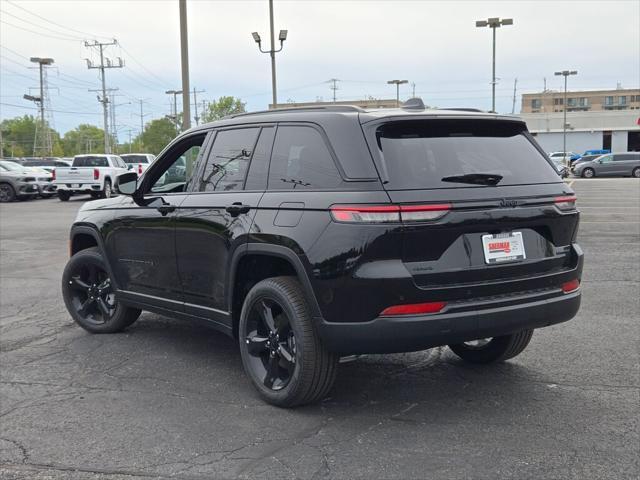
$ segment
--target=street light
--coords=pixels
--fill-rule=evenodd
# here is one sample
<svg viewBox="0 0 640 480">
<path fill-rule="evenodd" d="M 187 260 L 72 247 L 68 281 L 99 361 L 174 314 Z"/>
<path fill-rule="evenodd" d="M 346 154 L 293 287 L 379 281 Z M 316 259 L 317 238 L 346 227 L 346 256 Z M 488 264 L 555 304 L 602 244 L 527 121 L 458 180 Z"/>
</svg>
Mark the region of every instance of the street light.
<svg viewBox="0 0 640 480">
<path fill-rule="evenodd" d="M 283 48 L 283 43 L 287 38 L 288 30 L 280 30 L 278 38 L 280 42 L 280 48 L 276 50 L 274 43 L 274 30 L 273 7 L 273 0 L 269 0 L 270 30 L 270 44 L 271 46 L 269 50 L 263 50 L 261 46 L 261 36 L 256 32 L 252 32 L 252 36 L 254 40 L 258 45 L 260 52 L 265 53 L 269 53 L 271 57 L 272 87 L 272 99 L 273 107 L 277 108 L 276 72 L 275 57 L 275 53 L 280 52 Z"/>
<path fill-rule="evenodd" d="M 490 27 L 492 30 L 493 43 L 492 54 L 492 111 L 495 112 L 495 97 L 496 77 L 495 68 L 496 46 L 496 29 L 503 25 L 513 25 L 513 19 L 508 19 L 491 18 L 484 20 L 476 21 L 476 27 Z"/>
<path fill-rule="evenodd" d="M 386 82 L 388 83 L 386 84 L 395 84 L 396 86 L 396 99 L 397 107 L 401 106 L 400 105 L 399 98 L 399 85 L 408 83 L 408 80 L 391 80 Z"/>
<path fill-rule="evenodd" d="M 577 75 L 578 71 L 572 70 L 555 71 L 554 73 L 555 76 L 564 76 L 564 85 L 563 108 L 563 152 L 565 164 L 569 162 L 567 160 L 566 139 L 567 115 L 567 80 L 568 76 L 573 75 Z"/>
</svg>

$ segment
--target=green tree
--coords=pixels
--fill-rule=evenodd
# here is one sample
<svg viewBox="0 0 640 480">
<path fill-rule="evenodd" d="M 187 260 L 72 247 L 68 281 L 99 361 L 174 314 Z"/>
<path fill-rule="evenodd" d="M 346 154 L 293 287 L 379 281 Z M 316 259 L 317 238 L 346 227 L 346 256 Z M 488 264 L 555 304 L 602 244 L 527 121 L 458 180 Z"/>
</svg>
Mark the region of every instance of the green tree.
<svg viewBox="0 0 640 480">
<path fill-rule="evenodd" d="M 36 129 L 36 121 L 34 117 L 30 115 L 24 115 L 26 116 L 3 120 L 0 126 L 2 134 L 2 156 L 27 156 L 32 155 Z"/>
<path fill-rule="evenodd" d="M 207 110 L 203 111 L 202 116 L 202 122 L 209 122 L 218 120 L 228 115 L 242 113 L 246 112 L 245 107 L 246 103 L 242 103 L 241 99 L 230 96 L 223 96 L 209 104 Z"/>
<path fill-rule="evenodd" d="M 176 128 L 173 122 L 165 117 L 160 119 L 156 119 L 146 124 L 144 132 L 135 140 L 134 144 L 142 142 L 145 152 L 155 154 L 157 155 L 166 145 L 176 137 Z"/>
<path fill-rule="evenodd" d="M 62 140 L 62 146 L 65 156 L 72 156 L 84 153 L 104 153 L 104 131 L 96 126 L 88 124 L 82 124 L 72 130 L 66 132 Z"/>
</svg>

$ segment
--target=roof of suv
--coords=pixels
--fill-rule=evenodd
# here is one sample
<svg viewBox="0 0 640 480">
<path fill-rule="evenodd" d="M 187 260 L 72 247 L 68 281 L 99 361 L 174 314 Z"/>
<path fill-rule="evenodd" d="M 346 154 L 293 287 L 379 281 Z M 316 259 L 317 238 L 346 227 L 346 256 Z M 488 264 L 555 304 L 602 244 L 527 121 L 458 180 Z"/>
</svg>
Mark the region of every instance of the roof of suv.
<svg viewBox="0 0 640 480">
<path fill-rule="evenodd" d="M 509 121 L 524 122 L 519 117 L 504 115 L 472 109 L 385 108 L 381 109 L 364 109 L 358 106 L 342 105 L 334 106 L 302 107 L 285 108 L 262 111 L 243 113 L 229 116 L 217 121 L 204 124 L 190 130 L 195 131 L 210 128 L 214 126 L 222 126 L 252 123 L 267 123 L 287 121 L 300 121 L 324 123 L 338 117 L 350 117 L 355 118 L 362 124 L 385 118 L 411 117 L 456 118 L 475 118 L 498 119 Z"/>
</svg>

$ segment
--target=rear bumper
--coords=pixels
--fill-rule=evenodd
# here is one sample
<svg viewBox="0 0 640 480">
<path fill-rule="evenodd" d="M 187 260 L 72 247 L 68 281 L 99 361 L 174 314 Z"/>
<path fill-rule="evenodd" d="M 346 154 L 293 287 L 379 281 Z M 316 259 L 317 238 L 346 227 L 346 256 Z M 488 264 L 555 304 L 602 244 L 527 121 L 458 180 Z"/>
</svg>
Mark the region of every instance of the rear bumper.
<svg viewBox="0 0 640 480">
<path fill-rule="evenodd" d="M 103 185 L 99 183 L 80 183 L 76 184 L 70 183 L 56 183 L 55 186 L 57 190 L 80 191 L 84 192 L 85 191 L 102 191 Z M 77 184 L 79 186 L 73 186 Z"/>
<path fill-rule="evenodd" d="M 511 334 L 523 330 L 539 328 L 567 321 L 574 317 L 579 309 L 581 298 L 580 290 L 567 294 L 558 289 L 554 291 L 527 294 L 522 297 L 511 297 L 510 301 L 503 301 L 501 306 L 491 308 L 486 305 L 478 304 L 475 309 L 465 309 L 456 312 L 416 316 L 388 317 L 379 317 L 369 322 L 351 323 L 327 322 L 318 318 L 317 326 L 324 343 L 329 350 L 345 354 L 386 353 L 415 351 L 482 338 Z"/>
</svg>

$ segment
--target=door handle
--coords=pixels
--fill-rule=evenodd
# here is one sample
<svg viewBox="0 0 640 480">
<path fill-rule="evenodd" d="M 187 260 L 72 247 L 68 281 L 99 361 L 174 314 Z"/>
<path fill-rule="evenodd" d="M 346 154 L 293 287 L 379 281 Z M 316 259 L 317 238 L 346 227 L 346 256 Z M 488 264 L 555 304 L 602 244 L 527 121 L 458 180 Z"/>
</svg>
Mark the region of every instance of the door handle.
<svg viewBox="0 0 640 480">
<path fill-rule="evenodd" d="M 176 209 L 177 208 L 173 205 L 162 205 L 164 206 L 157 207 L 158 212 L 159 212 L 164 216 L 165 216 L 169 213 L 174 212 Z"/>
<path fill-rule="evenodd" d="M 236 216 L 241 214 L 245 214 L 249 212 L 251 207 L 249 205 L 245 205 L 240 202 L 234 202 L 234 203 L 226 207 L 226 211 L 232 215 L 232 216 Z"/>
</svg>

